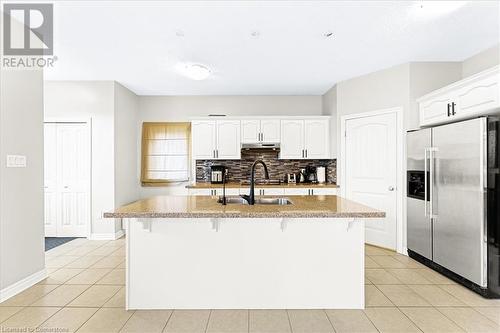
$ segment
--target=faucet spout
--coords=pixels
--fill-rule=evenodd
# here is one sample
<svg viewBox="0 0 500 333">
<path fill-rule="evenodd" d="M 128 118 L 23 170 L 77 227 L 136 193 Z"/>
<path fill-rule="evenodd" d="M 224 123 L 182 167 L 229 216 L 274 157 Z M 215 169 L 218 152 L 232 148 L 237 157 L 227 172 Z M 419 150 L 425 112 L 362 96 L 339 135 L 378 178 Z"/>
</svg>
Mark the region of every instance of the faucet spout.
<svg viewBox="0 0 500 333">
<path fill-rule="evenodd" d="M 263 166 L 265 179 L 269 179 L 269 175 L 267 167 L 265 163 L 261 160 L 256 160 L 252 165 L 251 169 L 250 184 L 250 191 L 249 195 L 241 195 L 241 197 L 247 201 L 249 205 L 254 205 L 255 203 L 255 197 L 254 193 L 255 187 L 255 168 L 257 164 L 261 164 Z"/>
</svg>

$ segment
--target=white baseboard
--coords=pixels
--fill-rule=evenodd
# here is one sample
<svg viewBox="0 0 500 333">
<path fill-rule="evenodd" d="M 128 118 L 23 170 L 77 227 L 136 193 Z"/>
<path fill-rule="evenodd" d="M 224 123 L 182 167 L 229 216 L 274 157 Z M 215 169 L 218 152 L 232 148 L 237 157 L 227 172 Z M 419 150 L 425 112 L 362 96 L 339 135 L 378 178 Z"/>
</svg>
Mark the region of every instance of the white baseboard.
<svg viewBox="0 0 500 333">
<path fill-rule="evenodd" d="M 121 238 L 125 233 L 123 229 L 120 230 L 114 233 L 92 233 L 89 238 L 91 240 L 115 240 Z"/>
<path fill-rule="evenodd" d="M 47 272 L 45 268 L 13 284 L 1 290 L 0 291 L 0 303 L 14 296 L 48 277 Z"/>
</svg>

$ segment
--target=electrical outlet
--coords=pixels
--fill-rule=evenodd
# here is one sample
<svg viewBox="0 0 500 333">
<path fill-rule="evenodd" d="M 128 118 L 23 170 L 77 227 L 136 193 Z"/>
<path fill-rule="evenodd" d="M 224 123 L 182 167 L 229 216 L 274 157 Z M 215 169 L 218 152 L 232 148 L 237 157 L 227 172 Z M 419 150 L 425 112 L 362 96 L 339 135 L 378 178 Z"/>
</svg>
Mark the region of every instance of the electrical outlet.
<svg viewBox="0 0 500 333">
<path fill-rule="evenodd" d="M 24 155 L 7 155 L 6 158 L 6 164 L 7 168 L 25 168 L 26 166 L 26 156 Z"/>
</svg>

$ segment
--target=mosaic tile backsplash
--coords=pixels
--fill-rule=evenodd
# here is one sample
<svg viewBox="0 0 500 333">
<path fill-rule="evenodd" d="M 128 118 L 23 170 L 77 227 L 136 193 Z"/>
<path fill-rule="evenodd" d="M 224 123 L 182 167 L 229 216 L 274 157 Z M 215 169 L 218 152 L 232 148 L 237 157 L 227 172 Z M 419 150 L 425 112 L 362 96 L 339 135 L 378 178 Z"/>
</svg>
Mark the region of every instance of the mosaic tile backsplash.
<svg viewBox="0 0 500 333">
<path fill-rule="evenodd" d="M 325 166 L 327 173 L 327 182 L 332 183 L 336 183 L 336 159 L 328 160 L 282 160 L 278 159 L 278 151 L 254 149 L 252 150 L 242 150 L 241 155 L 241 160 L 196 160 L 196 182 L 210 182 L 210 170 L 212 165 L 222 165 L 228 167 L 228 181 L 233 181 L 238 182 L 242 180 L 249 180 L 251 167 L 254 161 L 261 158 L 266 164 L 268 168 L 270 178 L 284 180 L 287 173 L 298 173 L 300 168 L 304 168 L 309 165 L 314 166 Z M 264 172 L 262 166 L 256 166 L 256 179 L 264 179 Z"/>
</svg>

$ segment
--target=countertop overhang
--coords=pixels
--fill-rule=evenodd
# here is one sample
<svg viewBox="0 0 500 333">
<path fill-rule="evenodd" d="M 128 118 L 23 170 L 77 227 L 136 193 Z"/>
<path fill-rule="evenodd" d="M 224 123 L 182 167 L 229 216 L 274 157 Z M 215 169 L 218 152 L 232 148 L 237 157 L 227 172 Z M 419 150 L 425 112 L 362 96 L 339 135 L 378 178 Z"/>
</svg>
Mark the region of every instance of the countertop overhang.
<svg viewBox="0 0 500 333">
<path fill-rule="evenodd" d="M 104 218 L 381 218 L 385 217 L 385 213 L 352 201 L 333 195 L 301 196 L 284 196 L 294 203 L 290 205 L 253 205 L 229 204 L 225 206 L 217 203 L 218 196 L 157 196 L 140 200 L 118 208 L 112 212 L 103 213 Z"/>
<path fill-rule="evenodd" d="M 284 183 L 276 184 L 256 183 L 254 187 L 263 188 L 339 188 L 335 183 L 302 183 L 292 184 Z M 213 184 L 209 182 L 197 182 L 186 185 L 186 188 L 201 188 L 199 189 L 208 188 L 220 188 L 224 185 L 222 183 L 218 184 Z M 239 182 L 226 182 L 226 188 L 249 188 L 250 184 L 243 183 Z"/>
</svg>

